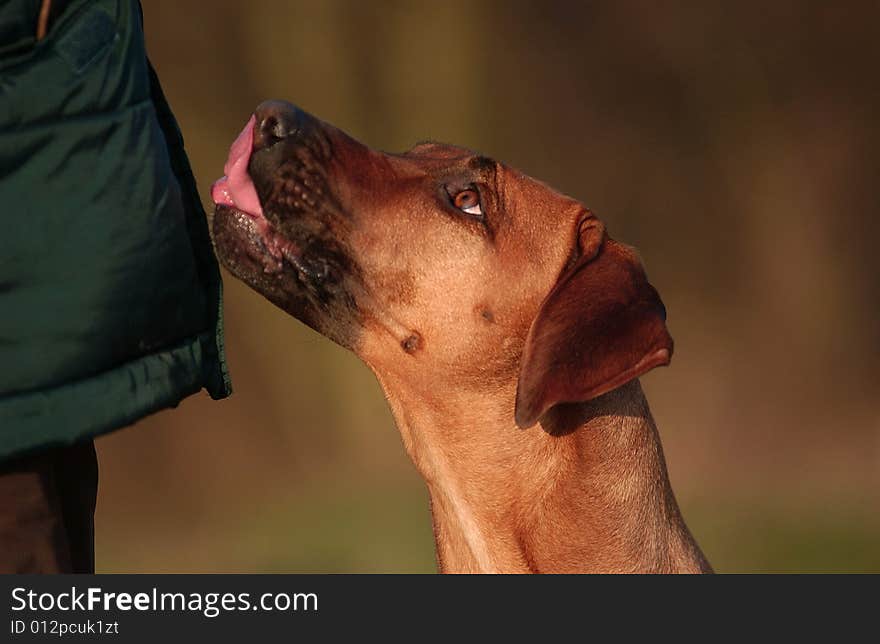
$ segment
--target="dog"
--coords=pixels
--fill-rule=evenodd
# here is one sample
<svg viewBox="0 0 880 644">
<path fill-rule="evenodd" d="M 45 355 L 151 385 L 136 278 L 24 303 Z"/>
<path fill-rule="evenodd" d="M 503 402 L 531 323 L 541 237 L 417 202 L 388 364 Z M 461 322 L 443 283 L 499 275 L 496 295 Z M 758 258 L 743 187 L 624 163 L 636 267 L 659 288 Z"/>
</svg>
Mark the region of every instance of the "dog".
<svg viewBox="0 0 880 644">
<path fill-rule="evenodd" d="M 213 185 L 213 233 L 219 258 L 229 271 L 286 312 L 359 356 L 375 373 L 387 397 L 407 451 L 428 485 L 439 570 L 459 573 L 711 572 L 711 567 L 686 526 L 672 492 L 657 431 L 638 380 L 646 371 L 669 363 L 674 345 L 665 325 L 666 311 L 634 250 L 609 238 L 602 221 L 577 201 L 497 161 L 461 147 L 424 141 L 401 155 L 374 151 L 336 128 L 281 100 L 260 104 L 230 149 L 224 176 Z"/>
</svg>

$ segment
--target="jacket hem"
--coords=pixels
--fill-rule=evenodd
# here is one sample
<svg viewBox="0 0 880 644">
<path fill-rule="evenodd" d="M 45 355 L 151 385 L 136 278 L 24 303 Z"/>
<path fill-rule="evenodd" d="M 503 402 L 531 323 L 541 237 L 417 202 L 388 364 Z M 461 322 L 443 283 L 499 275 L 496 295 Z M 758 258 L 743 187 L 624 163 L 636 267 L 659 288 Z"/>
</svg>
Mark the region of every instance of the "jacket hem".
<svg viewBox="0 0 880 644">
<path fill-rule="evenodd" d="M 88 378 L 45 390 L 16 394 L 0 399 L 0 461 L 30 452 L 69 445 L 122 428 L 158 410 L 176 406 L 183 399 L 205 387 L 205 358 L 202 346 L 206 339 L 198 335 L 177 346 L 144 356 Z"/>
</svg>

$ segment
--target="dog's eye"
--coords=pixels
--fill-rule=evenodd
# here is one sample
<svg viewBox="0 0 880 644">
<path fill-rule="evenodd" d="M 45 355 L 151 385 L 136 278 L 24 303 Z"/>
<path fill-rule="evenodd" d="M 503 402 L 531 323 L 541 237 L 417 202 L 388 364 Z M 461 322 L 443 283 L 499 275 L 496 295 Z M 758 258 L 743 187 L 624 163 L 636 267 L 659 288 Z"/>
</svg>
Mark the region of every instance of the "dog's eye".
<svg viewBox="0 0 880 644">
<path fill-rule="evenodd" d="M 479 193 L 474 189 L 466 189 L 456 193 L 452 199 L 454 206 L 463 212 L 473 215 L 482 215 Z"/>
</svg>

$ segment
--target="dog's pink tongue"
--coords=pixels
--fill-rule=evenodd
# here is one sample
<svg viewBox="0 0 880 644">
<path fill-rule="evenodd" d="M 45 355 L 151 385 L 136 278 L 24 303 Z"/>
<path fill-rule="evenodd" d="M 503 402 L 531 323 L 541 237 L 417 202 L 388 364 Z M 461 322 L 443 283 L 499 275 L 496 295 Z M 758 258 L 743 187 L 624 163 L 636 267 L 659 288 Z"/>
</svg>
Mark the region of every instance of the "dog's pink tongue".
<svg viewBox="0 0 880 644">
<path fill-rule="evenodd" d="M 252 115 L 244 128 L 232 144 L 227 161 L 224 167 L 225 176 L 216 181 L 212 187 L 212 198 L 215 204 L 231 206 L 254 216 L 263 216 L 263 211 L 252 181 L 247 170 L 253 146 L 253 129 L 256 118 Z"/>
</svg>

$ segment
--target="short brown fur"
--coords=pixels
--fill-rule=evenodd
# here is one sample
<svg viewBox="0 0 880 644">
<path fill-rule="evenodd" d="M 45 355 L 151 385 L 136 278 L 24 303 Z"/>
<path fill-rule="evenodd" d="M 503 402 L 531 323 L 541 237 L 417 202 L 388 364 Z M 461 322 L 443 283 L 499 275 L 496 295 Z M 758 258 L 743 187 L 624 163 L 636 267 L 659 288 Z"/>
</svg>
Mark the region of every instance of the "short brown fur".
<svg viewBox="0 0 880 644">
<path fill-rule="evenodd" d="M 634 252 L 608 238 L 602 223 L 579 203 L 513 169 L 454 146 L 426 143 L 398 156 L 371 150 L 329 125 L 297 112 L 332 153 L 321 171 L 345 219 L 345 227 L 321 220 L 320 230 L 337 230 L 333 245 L 350 250 L 349 264 L 359 268 L 345 283 L 358 314 L 347 317 L 346 344 L 374 370 L 386 394 L 406 448 L 429 490 L 439 566 L 443 572 L 705 572 L 712 570 L 685 525 L 672 492 L 657 431 L 637 377 L 653 367 L 669 363 L 672 350 L 663 307 Z M 447 206 L 442 196 L 468 184 L 480 189 L 482 218 L 473 218 Z M 266 212 L 279 230 L 312 229 L 329 209 L 318 206 L 310 213 Z M 250 171 L 263 197 L 284 179 L 262 168 L 257 177 Z M 314 303 L 302 316 L 320 330 L 333 310 Z M 235 271 L 233 241 L 218 245 L 222 259 Z M 215 223 L 215 234 L 228 241 L 232 216 Z M 264 154 L 259 167 L 266 168 L 271 157 Z"/>
</svg>

